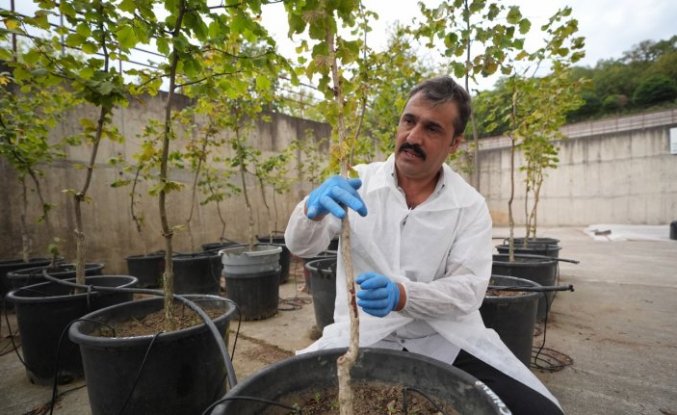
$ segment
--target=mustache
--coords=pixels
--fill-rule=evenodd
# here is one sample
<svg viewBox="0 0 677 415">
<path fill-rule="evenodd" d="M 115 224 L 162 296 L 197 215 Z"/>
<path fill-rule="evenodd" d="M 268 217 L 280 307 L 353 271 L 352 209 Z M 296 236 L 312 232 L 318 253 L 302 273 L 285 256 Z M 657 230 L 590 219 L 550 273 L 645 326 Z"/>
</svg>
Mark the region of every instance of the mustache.
<svg viewBox="0 0 677 415">
<path fill-rule="evenodd" d="M 398 153 L 403 151 L 406 150 L 410 150 L 416 154 L 419 157 L 424 160 L 427 158 L 425 151 L 417 144 L 413 144 L 406 142 L 405 142 L 398 148 Z"/>
</svg>

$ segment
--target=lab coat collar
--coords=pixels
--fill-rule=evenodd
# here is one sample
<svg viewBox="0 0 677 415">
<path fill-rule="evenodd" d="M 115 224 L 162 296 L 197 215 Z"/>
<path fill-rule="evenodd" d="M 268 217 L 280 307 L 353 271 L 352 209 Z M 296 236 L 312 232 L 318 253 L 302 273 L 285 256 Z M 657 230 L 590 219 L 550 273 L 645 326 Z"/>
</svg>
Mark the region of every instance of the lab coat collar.
<svg viewBox="0 0 677 415">
<path fill-rule="evenodd" d="M 473 197 L 467 197 L 469 192 L 473 192 L 473 189 L 456 173 L 446 163 L 442 165 L 442 174 L 439 179 L 434 192 L 426 202 L 416 207 L 416 210 L 435 211 L 444 210 L 452 208 L 462 208 L 470 205 L 475 198 Z M 392 153 L 385 162 L 372 163 L 371 165 L 359 165 L 355 167 L 364 182 L 366 171 L 371 170 L 372 174 L 367 178 L 368 183 L 364 183 L 365 187 L 364 191 L 368 193 L 386 191 L 399 192 L 397 185 L 397 180 L 395 170 L 395 157 Z"/>
</svg>

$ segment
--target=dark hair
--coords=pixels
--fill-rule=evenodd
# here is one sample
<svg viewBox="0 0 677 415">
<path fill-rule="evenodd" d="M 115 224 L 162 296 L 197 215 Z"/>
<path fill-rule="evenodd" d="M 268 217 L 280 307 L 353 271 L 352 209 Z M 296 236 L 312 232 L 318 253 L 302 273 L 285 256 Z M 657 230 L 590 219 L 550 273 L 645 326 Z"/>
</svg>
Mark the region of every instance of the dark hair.
<svg viewBox="0 0 677 415">
<path fill-rule="evenodd" d="M 437 105 L 448 102 L 453 102 L 457 104 L 459 115 L 453 122 L 454 128 L 454 135 L 455 137 L 463 134 L 471 113 L 471 99 L 466 90 L 455 82 L 451 77 L 445 76 L 441 76 L 424 81 L 413 88 L 409 94 L 409 99 L 421 91 L 425 99 L 435 105 Z"/>
</svg>

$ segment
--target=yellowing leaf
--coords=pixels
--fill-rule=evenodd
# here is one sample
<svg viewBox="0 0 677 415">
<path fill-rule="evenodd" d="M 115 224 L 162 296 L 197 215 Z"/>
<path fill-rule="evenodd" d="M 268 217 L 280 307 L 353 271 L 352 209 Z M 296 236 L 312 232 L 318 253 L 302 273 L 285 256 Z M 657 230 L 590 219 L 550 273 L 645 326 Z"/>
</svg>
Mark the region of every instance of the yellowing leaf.
<svg viewBox="0 0 677 415">
<path fill-rule="evenodd" d="M 19 27 L 19 23 L 17 20 L 8 18 L 4 20 L 5 26 L 6 26 L 8 30 L 15 30 Z"/>
</svg>

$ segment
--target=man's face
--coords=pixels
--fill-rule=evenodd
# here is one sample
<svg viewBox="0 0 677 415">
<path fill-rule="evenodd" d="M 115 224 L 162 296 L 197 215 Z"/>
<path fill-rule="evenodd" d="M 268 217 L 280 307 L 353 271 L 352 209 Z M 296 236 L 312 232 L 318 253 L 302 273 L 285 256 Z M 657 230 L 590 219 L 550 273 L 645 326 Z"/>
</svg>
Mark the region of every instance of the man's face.
<svg viewBox="0 0 677 415">
<path fill-rule="evenodd" d="M 457 103 L 447 102 L 434 106 L 424 98 L 423 92 L 419 92 L 409 100 L 400 118 L 396 136 L 396 156 L 395 161 L 399 178 L 426 179 L 436 175 L 448 156 L 456 150 L 461 141 L 461 136 L 454 138 L 455 132 L 453 122 L 458 116 Z"/>
</svg>

